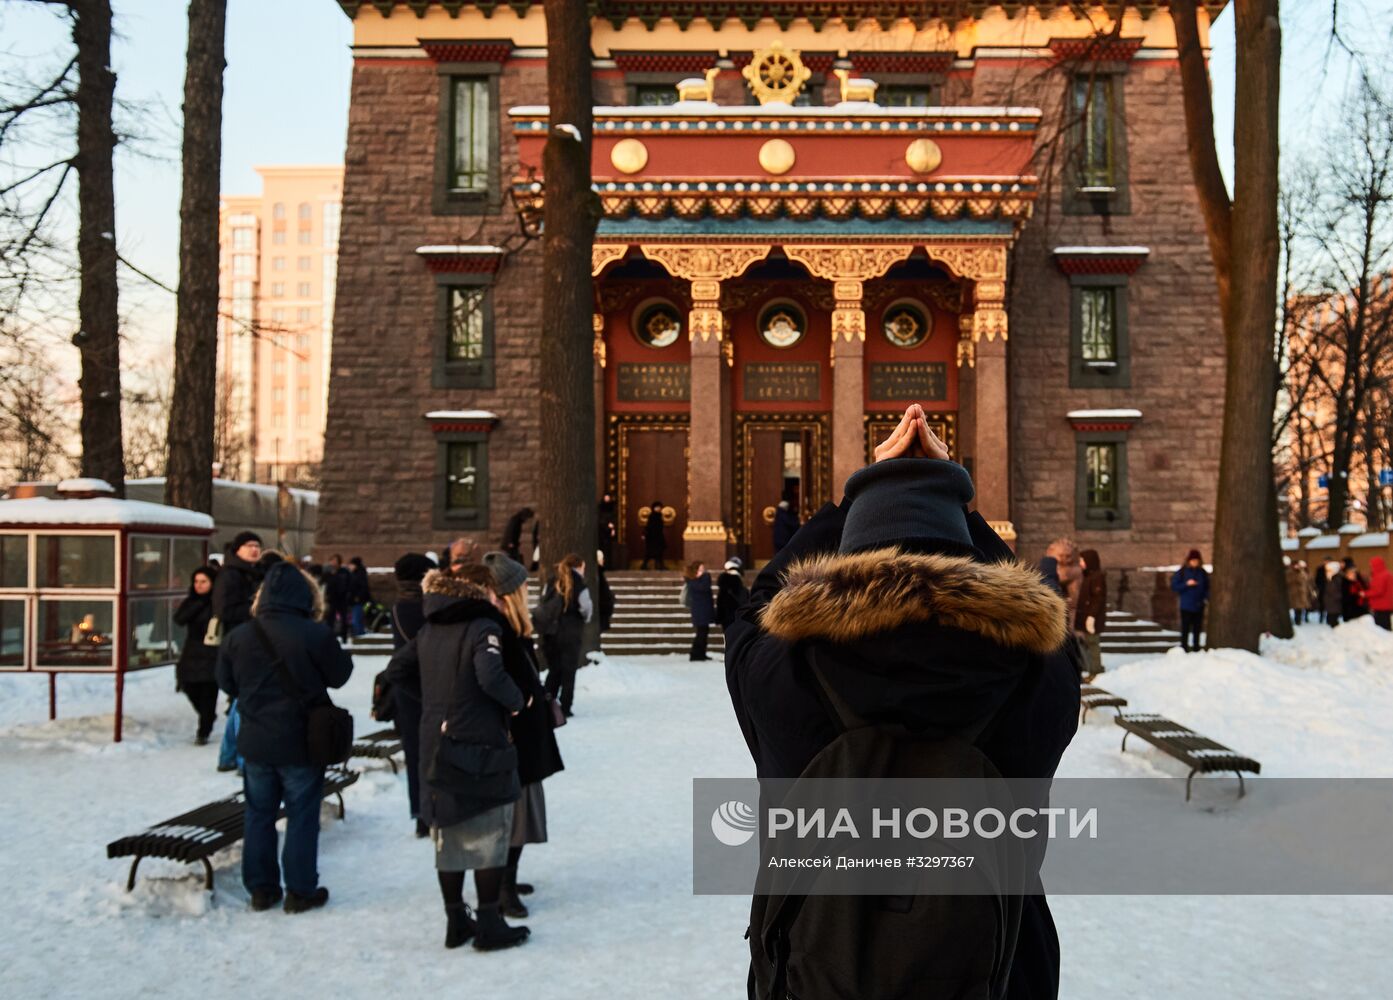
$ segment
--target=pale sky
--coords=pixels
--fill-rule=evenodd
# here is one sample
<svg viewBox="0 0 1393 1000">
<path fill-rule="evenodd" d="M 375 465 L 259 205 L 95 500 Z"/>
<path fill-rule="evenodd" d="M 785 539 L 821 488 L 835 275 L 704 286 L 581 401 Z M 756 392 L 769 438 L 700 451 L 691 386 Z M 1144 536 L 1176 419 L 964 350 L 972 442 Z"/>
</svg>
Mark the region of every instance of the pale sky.
<svg viewBox="0 0 1393 1000">
<path fill-rule="evenodd" d="M 222 182 L 225 194 L 255 193 L 260 188 L 255 165 L 336 163 L 343 158 L 350 76 L 350 23 L 334 0 L 232 0 L 229 4 L 225 85 Z M 118 152 L 117 224 L 122 254 L 171 285 L 177 282 L 179 167 L 178 129 L 186 36 L 184 0 L 114 0 L 120 37 L 114 51 L 118 98 L 144 106 L 140 127 L 150 138 L 141 153 Z M 1292 149 L 1317 139 L 1353 72 L 1353 61 L 1340 48 L 1328 45 L 1330 0 L 1290 0 L 1284 4 L 1283 149 Z M 36 5 L 0 0 L 0 58 L 22 58 L 44 67 L 66 50 L 67 38 L 62 23 Z M 123 286 L 123 312 L 134 347 L 160 354 L 173 337 L 173 297 L 130 279 Z M 1231 11 L 1226 10 L 1214 25 L 1212 67 L 1220 156 L 1227 173 L 1232 161 L 1233 40 Z M 1346 33 L 1351 42 L 1372 51 L 1389 52 L 1393 15 L 1386 0 L 1367 0 L 1367 7 L 1344 6 L 1344 14 L 1358 21 Z"/>
</svg>

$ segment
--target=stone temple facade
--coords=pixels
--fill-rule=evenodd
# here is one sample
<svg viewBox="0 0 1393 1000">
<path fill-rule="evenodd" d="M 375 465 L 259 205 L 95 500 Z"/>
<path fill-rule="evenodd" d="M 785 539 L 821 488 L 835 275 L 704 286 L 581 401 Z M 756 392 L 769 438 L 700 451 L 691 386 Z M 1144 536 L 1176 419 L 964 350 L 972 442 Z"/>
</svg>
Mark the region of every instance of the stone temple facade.
<svg viewBox="0 0 1393 1000">
<path fill-rule="evenodd" d="M 1135 3 L 1082 17 L 1069 5 L 766 0 L 762 3 L 602 0 L 593 24 L 594 182 L 604 209 L 593 255 L 597 479 L 617 502 L 620 564 L 641 558 L 641 525 L 656 502 L 666 522 L 668 558 L 770 557 L 775 506 L 784 498 L 804 516 L 832 498 L 908 403 L 919 401 L 977 483 L 977 507 L 1030 559 L 1060 534 L 1099 550 L 1112 568 L 1168 563 L 1211 541 L 1224 381 L 1223 345 L 1216 291 L 1188 166 L 1174 30 L 1164 6 Z M 542 149 L 547 133 L 545 23 L 540 3 L 341 2 L 356 32 L 318 548 L 383 563 L 462 535 L 495 546 L 510 514 L 536 502 L 541 261 Z"/>
</svg>

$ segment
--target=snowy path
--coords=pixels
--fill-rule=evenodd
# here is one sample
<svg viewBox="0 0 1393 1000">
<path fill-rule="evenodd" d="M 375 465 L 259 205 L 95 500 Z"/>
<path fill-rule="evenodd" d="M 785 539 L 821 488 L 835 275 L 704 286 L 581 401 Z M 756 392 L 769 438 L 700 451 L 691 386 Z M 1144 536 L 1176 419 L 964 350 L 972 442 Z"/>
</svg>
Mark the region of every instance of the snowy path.
<svg viewBox="0 0 1393 1000">
<path fill-rule="evenodd" d="M 334 894 L 328 910 L 296 919 L 247 909 L 236 848 L 218 857 L 216 898 L 200 890 L 198 869 L 147 860 L 135 893 L 123 892 L 126 863 L 105 859 L 104 843 L 236 788 L 236 778 L 214 773 L 215 748 L 191 746 L 192 715 L 167 670 L 135 676 L 128 687 L 128 742 L 110 745 L 110 680 L 62 677 L 58 723 L 44 723 L 46 689 L 41 677 L 0 675 L 0 918 L 0 960 L 6 997 L 241 997 L 312 985 L 316 994 L 355 998 L 473 992 L 478 974 L 519 997 L 639 998 L 676 986 L 687 1000 L 744 996 L 746 901 L 690 894 L 690 777 L 746 776 L 751 768 L 728 706 L 719 663 L 697 666 L 675 658 L 629 658 L 582 671 L 576 721 L 559 734 L 568 769 L 546 784 L 552 843 L 527 849 L 523 877 L 536 883 L 529 945 L 500 955 L 446 952 L 429 845 L 413 838 L 399 778 L 375 768 L 347 793 L 348 822 L 324 819 L 320 874 Z M 1393 899 L 1347 897 L 1055 897 L 1064 958 L 1061 998 L 1284 998 L 1385 996 Z M 1392 774 L 1393 646 L 1385 637 L 1347 633 L 1348 656 L 1331 654 L 1327 634 L 1315 633 L 1260 660 L 1238 654 L 1149 658 L 1109 672 L 1105 684 L 1147 710 L 1163 711 L 1261 758 L 1271 775 Z M 1078 734 L 1060 773 L 1071 776 L 1174 773 L 1169 762 L 1150 752 L 1119 754 L 1117 730 L 1105 712 Z M 362 715 L 380 658 L 362 657 L 342 702 Z"/>
</svg>

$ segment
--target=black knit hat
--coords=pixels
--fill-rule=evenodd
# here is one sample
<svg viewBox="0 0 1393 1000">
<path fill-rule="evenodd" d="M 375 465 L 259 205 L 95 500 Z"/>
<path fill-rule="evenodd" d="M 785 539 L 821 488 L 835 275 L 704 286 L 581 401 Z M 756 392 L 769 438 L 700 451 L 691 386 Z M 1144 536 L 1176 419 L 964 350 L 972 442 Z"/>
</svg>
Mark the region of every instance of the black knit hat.
<svg viewBox="0 0 1393 1000">
<path fill-rule="evenodd" d="M 425 555 L 413 552 L 405 554 L 394 563 L 394 575 L 399 582 L 413 583 L 419 583 L 429 570 L 437 568 L 436 562 Z"/>
<path fill-rule="evenodd" d="M 877 462 L 856 472 L 846 481 L 845 494 L 849 505 L 839 549 L 842 554 L 896 546 L 919 550 L 948 549 L 954 551 L 972 551 L 974 547 L 963 508 L 975 495 L 970 477 L 963 467 L 950 461 L 922 458 L 897 458 Z"/>
<path fill-rule="evenodd" d="M 485 565 L 493 574 L 495 581 L 494 592 L 501 597 L 516 591 L 528 581 L 528 570 L 504 552 L 493 551 L 485 554 L 483 561 Z"/>
<path fill-rule="evenodd" d="M 235 552 L 248 542 L 255 541 L 258 545 L 263 544 L 259 535 L 252 531 L 248 530 L 244 530 L 235 535 L 230 546 L 230 551 Z"/>
</svg>

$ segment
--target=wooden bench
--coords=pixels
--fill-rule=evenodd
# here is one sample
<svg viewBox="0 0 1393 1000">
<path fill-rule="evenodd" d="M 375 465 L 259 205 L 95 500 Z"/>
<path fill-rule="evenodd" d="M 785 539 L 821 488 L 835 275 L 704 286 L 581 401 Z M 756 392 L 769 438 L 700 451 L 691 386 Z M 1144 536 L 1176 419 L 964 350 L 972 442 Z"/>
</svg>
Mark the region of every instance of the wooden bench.
<svg viewBox="0 0 1393 1000">
<path fill-rule="evenodd" d="M 1232 772 L 1239 778 L 1239 798 L 1245 794 L 1243 771 L 1260 774 L 1260 763 L 1158 714 L 1119 714 L 1115 719 L 1116 724 L 1125 730 L 1121 750 L 1125 751 L 1128 736 L 1134 734 L 1190 768 L 1186 784 L 1186 801 L 1190 801 L 1192 780 L 1196 773 Z"/>
<path fill-rule="evenodd" d="M 1088 712 L 1093 709 L 1105 707 L 1114 707 L 1120 716 L 1122 708 L 1128 706 L 1128 700 L 1096 686 L 1084 685 L 1081 689 L 1081 708 L 1080 725 L 1085 723 Z"/>
<path fill-rule="evenodd" d="M 205 874 L 205 889 L 213 891 L 213 870 L 210 859 L 214 853 L 243 838 L 245 796 L 241 791 L 229 797 L 209 803 L 156 825 L 139 834 L 118 839 L 107 845 L 108 858 L 133 856 L 126 887 L 127 892 L 133 890 L 140 861 L 146 857 L 159 857 L 189 863 L 202 862 Z M 342 791 L 358 780 L 359 772 L 337 767 L 326 770 L 323 798 L 336 797 L 339 818 L 346 816 Z M 286 815 L 283 807 L 278 815 Z"/>
<path fill-rule="evenodd" d="M 388 728 L 355 739 L 352 751 L 354 757 L 386 760 L 390 765 L 394 774 L 398 773 L 398 765 L 394 756 L 402 751 L 403 747 L 399 736 L 395 730 Z"/>
</svg>

